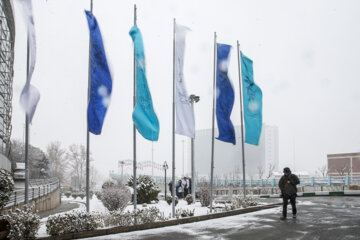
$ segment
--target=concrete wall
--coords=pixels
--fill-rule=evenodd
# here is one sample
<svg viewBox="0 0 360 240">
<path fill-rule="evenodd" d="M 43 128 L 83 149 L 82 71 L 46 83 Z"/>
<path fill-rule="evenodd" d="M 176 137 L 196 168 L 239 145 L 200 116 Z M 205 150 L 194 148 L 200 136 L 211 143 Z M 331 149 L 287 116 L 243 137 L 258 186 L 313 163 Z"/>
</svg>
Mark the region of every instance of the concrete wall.
<svg viewBox="0 0 360 240">
<path fill-rule="evenodd" d="M 31 200 L 30 203 L 31 206 L 34 206 L 33 210 L 34 212 L 38 211 L 41 212 L 50 210 L 55 208 L 60 205 L 61 201 L 61 195 L 59 187 L 58 189 L 44 196 Z M 0 214 L 7 214 L 9 210 L 15 210 L 16 208 L 23 209 L 24 205 L 25 204 L 21 203 L 19 204 L 11 207 L 0 211 Z"/>
</svg>

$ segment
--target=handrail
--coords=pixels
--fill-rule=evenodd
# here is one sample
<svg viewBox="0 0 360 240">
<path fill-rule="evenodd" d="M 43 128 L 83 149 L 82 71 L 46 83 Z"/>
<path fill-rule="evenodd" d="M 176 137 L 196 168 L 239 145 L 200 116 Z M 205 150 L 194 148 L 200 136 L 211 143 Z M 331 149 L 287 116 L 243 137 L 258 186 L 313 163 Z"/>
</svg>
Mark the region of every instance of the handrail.
<svg viewBox="0 0 360 240">
<path fill-rule="evenodd" d="M 48 179 L 33 179 L 29 180 L 31 188 L 29 188 L 29 201 L 46 195 L 51 193 L 59 188 L 59 180 L 56 178 L 52 178 Z M 19 189 L 17 190 L 16 190 L 11 194 L 10 199 L 8 203 L 4 208 L 5 209 L 25 202 L 25 189 Z"/>
<path fill-rule="evenodd" d="M 322 186 L 327 185 L 329 186 L 334 185 L 343 185 L 347 186 L 351 184 L 360 184 L 360 176 L 326 176 L 324 177 L 300 177 L 300 184 L 297 186 L 313 186 L 318 185 Z M 246 186 L 253 187 L 276 187 L 278 184 L 280 178 L 270 178 L 266 179 L 246 179 L 245 182 Z M 225 187 L 230 185 L 237 186 L 243 186 L 243 180 L 239 179 L 214 179 L 214 186 L 219 187 Z M 155 176 L 157 177 L 153 177 L 155 183 L 160 184 L 164 184 L 164 177 Z M 195 179 L 195 183 L 198 184 L 204 182 L 209 182 L 209 179 Z M 167 177 L 167 183 L 171 180 Z"/>
</svg>

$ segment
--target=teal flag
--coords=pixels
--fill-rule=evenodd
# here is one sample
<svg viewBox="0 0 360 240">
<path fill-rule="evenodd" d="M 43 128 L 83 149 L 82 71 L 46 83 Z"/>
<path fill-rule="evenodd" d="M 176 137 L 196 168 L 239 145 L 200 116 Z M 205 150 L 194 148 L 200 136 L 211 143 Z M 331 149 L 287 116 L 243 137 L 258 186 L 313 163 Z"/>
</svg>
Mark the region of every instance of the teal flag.
<svg viewBox="0 0 360 240">
<path fill-rule="evenodd" d="M 137 130 L 143 137 L 151 141 L 157 141 L 159 136 L 159 122 L 157 117 L 154 111 L 152 101 L 151 95 L 148 87 L 146 75 L 145 60 L 144 50 L 143 43 L 142 35 L 136 24 L 131 29 L 129 33 L 132 38 L 134 45 L 135 50 L 136 70 L 136 104 L 133 113 L 133 120 Z"/>
<path fill-rule="evenodd" d="M 254 145 L 258 145 L 261 133 L 262 127 L 262 92 L 260 88 L 255 84 L 253 76 L 253 61 L 244 55 L 241 51 L 241 64 L 242 74 L 243 94 L 244 113 L 245 127 L 245 142 Z"/>
</svg>

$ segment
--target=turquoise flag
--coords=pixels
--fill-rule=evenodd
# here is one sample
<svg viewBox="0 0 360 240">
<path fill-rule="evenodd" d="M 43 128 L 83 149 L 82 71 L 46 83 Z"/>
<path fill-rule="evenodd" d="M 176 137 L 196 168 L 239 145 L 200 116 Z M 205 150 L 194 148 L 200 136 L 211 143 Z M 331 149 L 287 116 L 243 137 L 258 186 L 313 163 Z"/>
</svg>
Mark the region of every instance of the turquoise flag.
<svg viewBox="0 0 360 240">
<path fill-rule="evenodd" d="M 157 117 L 154 111 L 152 101 L 151 95 L 148 87 L 146 75 L 145 60 L 144 50 L 142 36 L 140 31 L 136 24 L 131 29 L 129 33 L 132 38 L 134 45 L 135 50 L 136 68 L 136 104 L 133 113 L 133 120 L 137 130 L 143 137 L 151 141 L 157 141 L 159 134 L 159 122 Z"/>
<path fill-rule="evenodd" d="M 243 94 L 244 113 L 245 125 L 245 142 L 254 145 L 258 145 L 261 133 L 262 127 L 262 92 L 260 88 L 254 83 L 253 72 L 253 61 L 244 55 L 241 51 L 241 64 L 242 74 Z"/>
</svg>

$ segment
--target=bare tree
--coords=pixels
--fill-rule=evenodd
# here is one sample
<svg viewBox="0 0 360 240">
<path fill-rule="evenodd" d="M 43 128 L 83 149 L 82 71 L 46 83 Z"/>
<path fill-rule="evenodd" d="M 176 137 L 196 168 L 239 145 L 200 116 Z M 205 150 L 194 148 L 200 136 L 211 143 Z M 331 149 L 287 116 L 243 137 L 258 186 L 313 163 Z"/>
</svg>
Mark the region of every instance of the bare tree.
<svg viewBox="0 0 360 240">
<path fill-rule="evenodd" d="M 29 177 L 32 178 L 39 178 L 44 175 L 43 173 L 49 168 L 47 159 L 44 152 L 39 148 L 35 147 L 30 144 L 29 145 L 28 153 L 29 165 Z M 10 154 L 10 155 L 11 160 L 14 168 L 15 164 L 15 163 L 24 162 L 25 162 L 25 144 L 20 140 L 16 140 L 16 139 L 11 141 Z M 43 172 L 41 172 L 41 169 L 43 169 Z"/>
<path fill-rule="evenodd" d="M 350 175 L 352 170 L 352 168 L 346 163 L 343 164 L 343 165 L 336 168 L 335 171 L 340 175 L 338 176 L 343 176 Z"/>
<path fill-rule="evenodd" d="M 317 170 L 321 175 L 322 176 L 324 177 L 328 175 L 328 169 L 326 165 L 326 164 L 318 168 L 318 170 Z"/>
<path fill-rule="evenodd" d="M 97 183 L 99 182 L 101 177 L 100 176 L 99 172 L 97 170 L 94 166 L 90 166 L 90 189 L 94 189 L 95 188 Z"/>
<path fill-rule="evenodd" d="M 271 163 L 269 163 L 268 174 L 267 172 L 266 178 L 269 179 L 273 174 L 274 169 L 275 171 L 275 165 Z"/>
<path fill-rule="evenodd" d="M 262 179 L 264 172 L 264 167 L 260 165 L 257 167 L 258 173 L 258 178 L 261 179 Z"/>
<path fill-rule="evenodd" d="M 50 162 L 51 168 L 51 173 L 53 177 L 57 177 L 59 179 L 60 183 L 63 183 L 65 179 L 65 174 L 68 166 L 67 161 L 65 157 L 66 150 L 61 147 L 61 143 L 59 142 L 51 142 L 46 148 L 46 155 Z"/>
<path fill-rule="evenodd" d="M 67 158 L 69 162 L 70 170 L 71 170 L 70 174 L 75 177 L 79 185 L 80 190 L 83 189 L 83 185 L 85 184 L 86 164 L 86 150 L 85 146 L 81 145 L 73 144 L 69 146 L 69 149 L 67 154 Z"/>
</svg>

